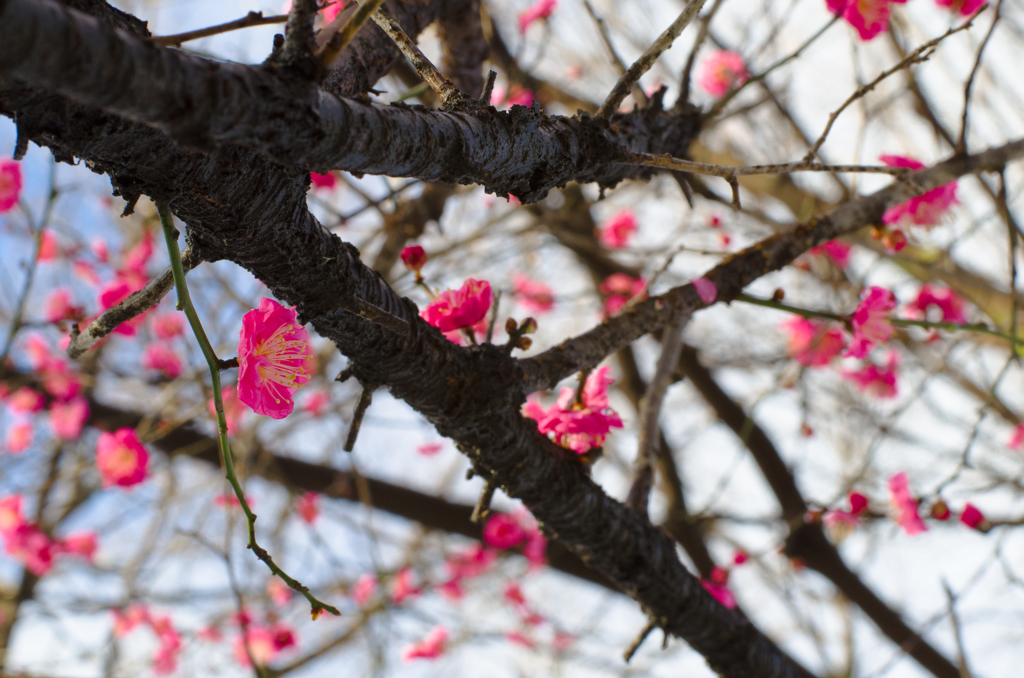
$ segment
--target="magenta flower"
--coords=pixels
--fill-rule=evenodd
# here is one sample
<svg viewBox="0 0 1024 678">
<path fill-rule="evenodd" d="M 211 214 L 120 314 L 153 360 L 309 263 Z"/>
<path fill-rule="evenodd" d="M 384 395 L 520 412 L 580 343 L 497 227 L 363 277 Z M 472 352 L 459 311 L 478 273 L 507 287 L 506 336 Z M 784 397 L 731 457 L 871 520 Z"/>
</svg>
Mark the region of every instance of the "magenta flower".
<svg viewBox="0 0 1024 678">
<path fill-rule="evenodd" d="M 720 98 L 733 89 L 743 84 L 750 76 L 743 59 L 737 52 L 726 50 L 718 50 L 709 55 L 702 63 L 698 75 L 698 84 L 713 97 Z"/>
<path fill-rule="evenodd" d="M 518 21 L 521 34 L 525 34 L 529 26 L 537 20 L 548 18 L 557 6 L 557 0 L 538 0 L 528 8 L 518 14 Z"/>
<path fill-rule="evenodd" d="M 891 495 L 891 500 L 897 512 L 897 523 L 911 536 L 921 533 L 927 529 L 918 512 L 918 501 L 911 496 L 906 472 L 899 472 L 891 477 L 888 482 Z"/>
<path fill-rule="evenodd" d="M 55 543 L 35 525 L 26 522 L 19 525 L 13 530 L 5 534 L 5 550 L 7 554 L 24 564 L 25 568 L 37 576 L 43 576 L 52 568 L 54 559 L 58 549 Z"/>
<path fill-rule="evenodd" d="M 296 511 L 304 522 L 310 525 L 315 523 L 319 515 L 319 495 L 315 492 L 307 492 L 296 499 L 295 504 Z"/>
<path fill-rule="evenodd" d="M 31 422 L 21 421 L 12 424 L 8 429 L 4 444 L 6 451 L 12 454 L 20 454 L 30 447 L 34 432 L 34 428 Z"/>
<path fill-rule="evenodd" d="M 97 445 L 95 464 L 101 476 L 103 487 L 107 488 L 115 485 L 121 487 L 131 487 L 144 481 L 147 477 L 148 453 L 133 428 L 122 428 L 113 433 L 105 432 L 100 434 Z"/>
<path fill-rule="evenodd" d="M 611 317 L 618 313 L 627 302 L 636 295 L 641 294 L 646 298 L 646 282 L 641 278 L 633 278 L 624 273 L 614 273 L 604 280 L 599 287 L 599 291 L 606 296 L 604 303 L 605 317 Z"/>
<path fill-rule="evenodd" d="M 1019 450 L 1024 446 L 1024 424 L 1017 424 L 1011 437 L 1007 443 L 1007 447 L 1010 449 Z"/>
<path fill-rule="evenodd" d="M 27 386 L 23 386 L 13 393 L 7 401 L 7 406 L 10 411 L 15 414 L 30 414 L 42 410 L 45 405 L 45 400 L 44 396 L 31 388 Z"/>
<path fill-rule="evenodd" d="M 886 210 L 881 218 L 884 224 L 900 227 L 915 225 L 930 228 L 938 224 L 944 214 L 955 204 L 959 203 L 957 196 L 957 182 L 953 181 L 930 190 L 921 195 Z M 885 164 L 892 167 L 904 167 L 916 170 L 924 168 L 923 164 L 909 157 L 890 155 L 881 155 L 880 160 Z"/>
<path fill-rule="evenodd" d="M 985 517 L 981 511 L 971 504 L 967 503 L 962 511 L 959 520 L 965 525 L 973 529 L 979 529 L 983 522 L 985 522 Z"/>
<path fill-rule="evenodd" d="M 623 424 L 618 415 L 609 406 L 606 389 L 614 380 L 609 376 L 610 368 L 606 366 L 593 371 L 585 383 L 580 403 L 575 402 L 575 390 L 568 387 L 563 388 L 556 403 L 546 410 L 532 400 L 523 405 L 523 415 L 537 421 L 539 432 L 546 435 L 558 444 L 583 455 L 592 448 L 601 446 L 612 428 L 622 428 Z"/>
<path fill-rule="evenodd" d="M 20 165 L 17 161 L 6 160 L 0 160 L 0 213 L 6 212 L 10 210 L 17 204 L 23 183 Z"/>
<path fill-rule="evenodd" d="M 524 88 L 515 83 L 510 89 L 504 103 L 508 106 L 518 105 L 527 107 L 532 106 L 534 99 L 534 94 L 530 89 Z"/>
<path fill-rule="evenodd" d="M 629 241 L 637 230 L 638 226 L 634 213 L 628 209 L 623 209 L 610 218 L 600 227 L 598 235 L 601 244 L 610 249 L 619 249 L 627 246 Z"/>
<path fill-rule="evenodd" d="M 790 355 L 802 365 L 816 367 L 828 365 L 842 350 L 846 344 L 845 336 L 841 329 L 828 322 L 808 319 L 798 316 L 794 316 L 779 325 L 788 335 Z"/>
<path fill-rule="evenodd" d="M 824 524 L 831 525 L 844 524 L 850 527 L 854 527 L 858 524 L 860 515 L 868 509 L 868 500 L 866 496 L 860 493 L 850 491 L 849 496 L 850 510 L 836 509 L 827 511 L 824 516 Z"/>
<path fill-rule="evenodd" d="M 499 549 L 506 549 L 516 546 L 524 541 L 527 537 L 526 532 L 514 518 L 508 514 L 494 513 L 488 519 L 483 530 L 483 539 L 489 546 Z"/>
<path fill-rule="evenodd" d="M 163 342 L 153 342 L 146 346 L 141 359 L 141 363 L 144 368 L 161 372 L 170 379 L 175 379 L 180 376 L 183 366 L 181 358 L 171 346 Z"/>
<path fill-rule="evenodd" d="M 424 320 L 444 333 L 471 326 L 483 320 L 490 307 L 492 299 L 491 285 L 486 281 L 480 281 L 470 278 L 465 281 L 460 289 L 444 291 L 419 314 Z"/>
<path fill-rule="evenodd" d="M 424 250 L 421 246 L 415 245 L 406 247 L 400 252 L 400 257 L 406 268 L 415 272 L 418 274 L 427 261 L 428 258 Z"/>
<path fill-rule="evenodd" d="M 823 255 L 828 257 L 838 266 L 845 269 L 849 262 L 851 246 L 838 240 L 832 240 L 810 249 L 809 252 L 815 255 Z"/>
<path fill-rule="evenodd" d="M 181 335 L 183 332 L 183 325 L 181 313 L 174 311 L 168 311 L 155 316 L 152 320 L 151 326 L 155 336 L 159 339 L 164 340 L 168 340 Z"/>
<path fill-rule="evenodd" d="M 445 650 L 445 645 L 449 634 L 446 628 L 442 626 L 437 626 L 430 631 L 424 639 L 417 643 L 411 645 L 404 649 L 402 655 L 402 660 L 408 662 L 416 658 L 431 659 L 435 659 L 441 656 Z"/>
<path fill-rule="evenodd" d="M 879 398 L 891 398 L 896 396 L 898 392 L 897 383 L 897 371 L 899 364 L 899 354 L 892 350 L 888 356 L 888 361 L 884 367 L 880 367 L 874 363 L 869 363 L 857 371 L 844 371 L 843 376 L 856 384 L 859 389 Z"/>
<path fill-rule="evenodd" d="M 311 175 L 311 182 L 314 187 L 320 189 L 333 189 L 338 181 L 334 174 L 330 173 L 323 174 L 312 172 Z"/>
<path fill-rule="evenodd" d="M 957 12 L 962 16 L 969 16 L 984 4 L 986 0 L 936 0 L 937 6 L 950 9 Z"/>
<path fill-rule="evenodd" d="M 312 391 L 304 401 L 302 406 L 304 411 L 309 413 L 314 417 L 322 416 L 329 406 L 331 402 L 329 393 L 322 389 Z"/>
<path fill-rule="evenodd" d="M 421 592 L 420 589 L 414 586 L 412 572 L 409 567 L 403 567 L 395 574 L 389 583 L 389 591 L 392 601 L 396 604 L 400 604 L 407 598 L 417 595 Z"/>
<path fill-rule="evenodd" d="M 873 286 L 861 293 L 861 301 L 852 316 L 853 338 L 845 354 L 845 357 L 864 358 L 874 346 L 884 344 L 890 340 L 893 327 L 887 316 L 888 312 L 895 308 L 897 302 L 892 292 L 884 288 Z"/>
<path fill-rule="evenodd" d="M 307 331 L 297 321 L 297 312 L 293 309 L 287 309 L 271 299 L 263 298 L 258 308 L 245 314 L 239 336 L 238 355 L 239 368 L 238 383 L 238 399 L 259 414 L 281 419 L 289 415 L 295 406 L 291 396 L 311 377 L 314 365 Z"/>
<path fill-rule="evenodd" d="M 53 290 L 47 297 L 44 302 L 43 309 L 43 315 L 46 322 L 55 323 L 69 319 L 74 319 L 81 313 L 81 309 L 74 306 L 72 302 L 71 292 L 66 288 L 61 287 Z"/>
<path fill-rule="evenodd" d="M 915 317 L 926 318 L 928 310 L 933 306 L 939 309 L 941 313 L 941 321 L 951 323 L 967 323 L 964 311 L 964 301 L 952 290 L 948 288 L 925 283 L 921 288 L 916 299 L 908 306 Z"/>
<path fill-rule="evenodd" d="M 63 553 L 80 557 L 88 562 L 92 563 L 97 549 L 98 549 L 98 540 L 97 535 L 93 532 L 85 532 L 72 534 L 56 543 L 58 550 Z"/>
<path fill-rule="evenodd" d="M 74 440 L 78 438 L 89 414 L 89 408 L 85 399 L 81 397 L 76 397 L 66 402 L 53 402 L 50 408 L 50 426 L 53 433 L 57 438 L 64 440 Z"/>
<path fill-rule="evenodd" d="M 852 26 L 856 29 L 862 41 L 868 41 L 887 30 L 891 9 L 891 1 L 903 2 L 906 0 L 826 0 L 827 7 L 832 13 L 840 15 Z"/>
<path fill-rule="evenodd" d="M 551 287 L 544 283 L 533 280 L 525 275 L 517 273 L 513 279 L 513 293 L 521 305 L 529 312 L 540 314 L 550 311 L 554 305 L 554 297 Z"/>
</svg>

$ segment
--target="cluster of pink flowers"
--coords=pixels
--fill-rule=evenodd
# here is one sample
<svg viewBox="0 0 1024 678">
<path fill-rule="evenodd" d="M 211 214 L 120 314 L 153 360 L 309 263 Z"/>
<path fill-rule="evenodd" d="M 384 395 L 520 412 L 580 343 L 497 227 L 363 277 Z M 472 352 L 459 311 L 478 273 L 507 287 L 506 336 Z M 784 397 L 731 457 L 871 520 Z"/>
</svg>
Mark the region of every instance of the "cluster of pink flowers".
<svg viewBox="0 0 1024 678">
<path fill-rule="evenodd" d="M 437 592 L 451 600 L 458 600 L 464 597 L 465 593 L 462 587 L 463 582 L 480 576 L 489 570 L 497 558 L 498 551 L 494 548 L 487 547 L 478 542 L 469 547 L 452 555 L 445 560 L 445 568 L 448 574 L 448 579 L 437 587 Z M 541 559 L 543 554 L 541 549 Z"/>
<path fill-rule="evenodd" d="M 941 322 L 962 324 L 967 322 L 964 310 L 965 306 L 963 299 L 950 289 L 946 287 L 942 287 L 928 283 L 924 283 L 921 288 L 916 298 L 908 306 L 910 316 L 927 319 L 929 309 L 936 308 L 941 315 Z"/>
<path fill-rule="evenodd" d="M 719 98 L 746 82 L 750 76 L 743 59 L 737 52 L 726 50 L 717 50 L 704 59 L 698 72 L 697 81 L 702 88 L 715 98 Z"/>
<path fill-rule="evenodd" d="M 919 510 L 920 501 L 912 496 L 909 489 L 909 481 L 905 472 L 899 472 L 890 477 L 888 483 L 897 524 L 912 536 L 928 530 L 920 515 Z M 980 510 L 972 504 L 967 501 L 959 516 L 959 521 L 969 528 L 984 531 L 992 527 Z M 931 518 L 941 521 L 948 521 L 952 514 L 945 502 L 939 499 L 932 506 L 929 514 Z"/>
<path fill-rule="evenodd" d="M 458 290 L 446 290 L 439 295 L 419 314 L 424 320 L 444 333 L 454 332 L 466 327 L 470 327 L 482 321 L 490 308 L 492 300 L 492 293 L 490 283 L 486 281 L 479 281 L 471 278 L 466 280 Z"/>
<path fill-rule="evenodd" d="M 24 565 L 27 570 L 38 576 L 43 576 L 50 571 L 57 556 L 64 555 L 77 556 L 92 564 L 98 545 L 97 536 L 92 532 L 87 532 L 72 534 L 62 539 L 53 539 L 41 530 L 38 525 L 26 518 L 23 513 L 23 497 L 19 495 L 10 495 L 0 500 L 0 536 L 3 540 L 5 552 L 10 556 Z"/>
<path fill-rule="evenodd" d="M 887 209 L 882 216 L 883 223 L 896 229 L 918 226 L 929 229 L 938 224 L 946 212 L 959 201 L 957 197 L 957 182 L 953 181 L 930 190 L 905 202 Z M 903 167 L 915 170 L 923 169 L 926 165 L 916 160 L 905 156 L 883 155 L 879 157 L 883 163 L 891 167 Z M 898 250 L 902 246 L 893 248 Z"/>
<path fill-rule="evenodd" d="M 851 246 L 839 240 L 834 240 L 822 244 L 810 249 L 809 253 L 813 255 L 825 256 L 832 260 L 838 267 L 844 269 L 848 266 L 850 257 Z"/>
<path fill-rule="evenodd" d="M 158 646 L 153 658 L 153 672 L 159 676 L 171 675 L 176 671 L 179 657 L 182 649 L 182 639 L 180 634 L 175 628 L 169 615 L 155 615 L 145 604 L 133 604 L 123 611 L 117 609 L 113 610 L 114 620 L 113 632 L 115 637 L 122 638 L 128 635 L 139 625 L 145 625 L 149 627 L 158 640 Z"/>
<path fill-rule="evenodd" d="M 148 281 L 146 270 L 153 253 L 153 233 L 147 229 L 138 243 L 122 254 L 120 267 L 116 269 L 114 278 L 99 289 L 98 302 L 101 309 L 105 311 L 121 302 L 131 294 L 143 288 Z M 148 313 L 144 313 L 120 325 L 114 332 L 126 336 L 134 336 L 138 327 L 141 325 Z"/>
<path fill-rule="evenodd" d="M 484 542 L 495 549 L 504 550 L 522 545 L 524 555 L 533 567 L 542 567 L 545 563 L 545 553 L 547 545 L 547 539 L 540 531 L 536 522 L 524 508 L 513 514 L 494 513 L 488 518 L 483 531 Z"/>
<path fill-rule="evenodd" d="M 838 525 L 844 525 L 850 527 L 855 527 L 859 522 L 860 518 L 868 509 L 869 501 L 867 497 L 859 492 L 851 491 L 848 495 L 848 499 L 850 506 L 850 510 L 838 509 L 832 509 L 826 512 L 824 516 L 824 523 L 831 526 Z"/>
<path fill-rule="evenodd" d="M 605 295 L 604 304 L 604 311 L 605 317 L 611 317 L 617 314 L 633 296 L 641 295 L 641 299 L 646 298 L 646 282 L 641 278 L 633 278 L 624 273 L 614 273 L 604 280 L 599 287 L 601 294 Z"/>
<path fill-rule="evenodd" d="M 789 350 L 792 357 L 803 365 L 813 367 L 828 365 L 842 350 L 846 344 L 846 339 L 842 330 L 831 322 L 805 318 L 795 315 L 779 324 L 789 336 Z"/>
<path fill-rule="evenodd" d="M 530 313 L 542 314 L 550 311 L 554 305 L 554 297 L 551 287 L 544 283 L 533 280 L 525 275 L 517 273 L 513 279 L 513 292 L 518 302 Z"/>
<path fill-rule="evenodd" d="M 527 107 L 532 106 L 534 99 L 534 93 L 529 89 L 525 88 L 515 82 L 514 84 L 507 88 L 501 85 L 495 86 L 492 92 L 491 101 L 491 105 L 500 110 L 503 110 L 511 106 L 518 105 Z M 518 199 L 514 196 L 510 196 L 510 201 L 518 204 Z"/>
<path fill-rule="evenodd" d="M 241 666 L 246 667 L 251 666 L 250 657 L 251 652 L 252 661 L 259 666 L 265 666 L 287 649 L 297 646 L 297 638 L 294 629 L 282 620 L 271 623 L 259 623 L 245 619 L 245 623 L 241 625 L 241 631 L 233 643 L 234 660 Z"/>
<path fill-rule="evenodd" d="M 18 202 L 23 185 L 20 163 L 10 160 L 5 159 L 0 161 L 0 213 L 10 211 Z"/>
<path fill-rule="evenodd" d="M 609 249 L 620 249 L 628 246 L 629 241 L 638 229 L 637 220 L 632 210 L 626 209 L 620 211 L 604 222 L 598 230 L 598 238 L 602 245 Z"/>
<path fill-rule="evenodd" d="M 535 22 L 542 19 L 547 19 L 557 7 L 557 0 L 536 0 L 530 7 L 518 14 L 518 21 L 521 34 L 525 34 L 529 26 Z"/>
<path fill-rule="evenodd" d="M 149 454 L 139 439 L 134 429 L 125 427 L 113 432 L 104 432 L 100 434 L 97 444 L 95 462 L 105 488 L 115 486 L 126 488 L 142 483 L 147 477 Z"/>
<path fill-rule="evenodd" d="M 522 408 L 523 415 L 537 421 L 539 432 L 546 435 L 559 445 L 572 450 L 579 454 L 584 454 L 594 447 L 600 447 L 612 428 L 622 428 L 623 424 L 619 416 L 609 407 L 607 391 L 608 387 L 614 380 L 609 376 L 610 368 L 606 366 L 594 370 L 587 379 L 578 402 L 573 388 L 564 387 L 556 403 L 546 410 L 534 400 L 528 401 Z"/>
<path fill-rule="evenodd" d="M 421 640 L 405 648 L 402 653 L 402 659 L 407 662 L 417 659 L 435 659 L 439 657 L 444 653 L 449 635 L 448 629 L 440 625 L 435 627 Z"/>
<path fill-rule="evenodd" d="M 293 309 L 287 309 L 274 300 L 263 298 L 258 308 L 244 315 L 238 344 L 238 399 L 259 414 L 281 419 L 289 415 L 294 407 L 292 396 L 311 376 L 315 365 L 307 331 L 297 321 L 297 312 Z"/>
</svg>

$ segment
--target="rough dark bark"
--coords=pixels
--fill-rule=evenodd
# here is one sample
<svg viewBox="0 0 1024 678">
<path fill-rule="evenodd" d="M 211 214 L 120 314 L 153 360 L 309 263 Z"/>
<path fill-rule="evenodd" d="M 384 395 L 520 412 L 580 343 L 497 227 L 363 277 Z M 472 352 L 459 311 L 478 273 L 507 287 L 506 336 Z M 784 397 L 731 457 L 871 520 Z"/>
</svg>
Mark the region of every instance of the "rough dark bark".
<svg viewBox="0 0 1024 678">
<path fill-rule="evenodd" d="M 450 0 L 439 19 L 438 32 L 443 48 L 443 72 L 459 90 L 475 98 L 480 97 L 484 83 L 482 67 L 488 52 L 488 45 L 483 35 L 479 0 Z"/>
</svg>

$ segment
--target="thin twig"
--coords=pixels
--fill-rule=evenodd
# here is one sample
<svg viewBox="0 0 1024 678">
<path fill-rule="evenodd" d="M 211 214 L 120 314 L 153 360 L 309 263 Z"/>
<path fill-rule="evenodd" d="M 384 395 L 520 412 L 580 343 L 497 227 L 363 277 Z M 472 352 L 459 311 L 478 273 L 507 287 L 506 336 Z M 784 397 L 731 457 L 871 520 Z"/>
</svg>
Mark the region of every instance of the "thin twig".
<svg viewBox="0 0 1024 678">
<path fill-rule="evenodd" d="M 584 5 L 587 11 L 596 25 L 603 42 L 617 70 L 620 78 L 627 73 L 627 67 L 618 54 L 613 45 L 606 25 L 603 19 L 597 15 L 589 0 L 584 0 Z M 648 97 L 638 82 L 633 82 L 632 94 L 641 107 L 645 106 L 648 101 Z"/>
<path fill-rule="evenodd" d="M 964 107 L 962 116 L 961 131 L 954 150 L 957 153 L 967 153 L 966 137 L 968 128 L 968 117 L 971 91 L 976 75 L 980 68 L 984 51 L 1000 18 L 1002 0 L 998 0 L 996 6 L 992 23 L 982 42 L 979 47 L 976 59 L 969 77 L 965 86 L 964 97 Z"/>
<path fill-rule="evenodd" d="M 625 662 L 629 663 L 642 644 L 654 629 L 657 628 L 657 624 L 651 619 L 641 631 L 630 645 L 624 652 L 623 657 Z"/>
<path fill-rule="evenodd" d="M 806 159 L 798 162 L 764 165 L 738 166 L 724 166 L 707 164 L 659 154 L 636 152 L 621 147 L 621 156 L 616 160 L 622 164 L 650 166 L 723 178 L 730 182 L 740 176 L 775 174 L 783 174 L 795 172 L 860 173 L 871 173 L 891 175 L 906 182 L 913 173 L 909 168 L 878 165 L 828 165 Z"/>
<path fill-rule="evenodd" d="M 1018 312 L 1016 280 L 1017 276 L 1016 256 L 1018 247 L 1018 230 L 1009 210 L 1007 199 L 1005 168 L 999 171 L 1000 183 L 999 191 L 996 196 L 996 206 L 1007 225 L 1009 244 L 1008 250 L 1010 274 L 1010 290 L 1011 316 L 1010 329 L 1011 347 L 1014 358 L 1019 361 L 1020 350 L 1016 349 L 1018 342 Z"/>
<path fill-rule="evenodd" d="M 492 95 L 497 73 L 496 71 L 490 69 L 487 80 L 480 97 L 480 101 L 485 105 L 489 105 Z"/>
<path fill-rule="evenodd" d="M 621 103 L 639 80 L 653 65 L 661 54 L 669 48 L 676 39 L 702 8 L 706 0 L 689 0 L 686 6 L 677 18 L 657 39 L 648 49 L 620 78 L 596 114 L 597 118 L 607 118 L 616 111 Z"/>
<path fill-rule="evenodd" d="M 375 11 L 383 4 L 384 0 L 370 0 L 359 6 L 357 10 L 351 15 L 347 21 L 321 48 L 318 56 L 322 65 L 326 68 L 337 58 L 340 53 Z"/>
<path fill-rule="evenodd" d="M 352 452 L 365 414 L 372 401 L 372 397 L 375 387 L 368 384 L 364 384 L 359 400 L 353 414 L 353 416 L 343 449 L 347 452 Z"/>
<path fill-rule="evenodd" d="M 220 453 L 226 476 L 233 489 L 247 520 L 248 534 L 248 548 L 291 588 L 302 594 L 310 603 L 314 617 L 325 610 L 340 617 L 340 611 L 335 607 L 322 602 L 310 593 L 309 588 L 291 577 L 276 565 L 269 553 L 256 542 L 255 523 L 257 516 L 252 512 L 235 472 L 232 454 L 227 437 L 227 425 L 221 390 L 220 371 L 221 362 L 212 347 L 190 298 L 177 240 L 178 232 L 173 223 L 171 212 L 166 206 L 158 205 L 158 211 L 168 249 L 174 281 L 178 296 L 178 307 L 186 316 L 209 367 L 213 397 L 218 424 L 218 440 Z"/>
<path fill-rule="evenodd" d="M 676 108 L 683 102 L 689 101 L 689 97 L 692 73 L 692 71 L 698 51 L 706 39 L 709 31 L 710 22 L 716 13 L 719 7 L 723 4 L 724 0 L 715 0 L 714 4 L 704 16 L 700 17 L 700 23 L 695 40 L 683 69 L 683 73 L 681 81 L 679 101 Z"/>
<path fill-rule="evenodd" d="M 472 523 L 480 523 L 489 513 L 490 505 L 494 495 L 497 485 L 492 478 L 486 478 L 484 486 L 472 513 L 470 519 Z"/>
<path fill-rule="evenodd" d="M 655 375 L 651 380 L 640 407 L 640 421 L 637 458 L 634 467 L 634 479 L 625 504 L 642 515 L 648 516 L 648 500 L 654 477 L 654 470 L 657 464 L 660 439 L 659 417 L 667 388 L 671 384 L 679 359 L 682 346 L 682 333 L 690 317 L 690 313 L 682 312 L 677 319 L 668 326 L 662 341 L 662 351 L 657 363 Z"/>
<path fill-rule="evenodd" d="M 153 42 L 166 46 L 178 47 L 185 42 L 245 28 L 266 25 L 284 23 L 288 20 L 288 15 L 277 15 L 264 17 L 262 12 L 250 11 L 246 16 L 236 20 L 205 28 L 183 33 L 165 36 L 158 36 L 151 38 Z"/>
<path fill-rule="evenodd" d="M 964 24 L 949 29 L 946 33 L 923 44 L 911 52 L 893 67 L 883 72 L 871 82 L 858 88 L 841 106 L 830 114 L 828 121 L 821 135 L 813 144 L 804 158 L 805 162 L 811 162 L 825 141 L 839 115 L 848 107 L 871 91 L 886 78 L 914 64 L 926 61 L 930 56 L 933 50 L 941 41 L 958 32 L 969 28 L 976 17 L 988 6 L 983 4 Z"/>
<path fill-rule="evenodd" d="M 464 96 L 455 87 L 430 61 L 417 46 L 414 40 L 407 35 L 397 21 L 382 9 L 379 9 L 371 15 L 372 20 L 389 36 L 420 76 L 434 91 L 443 106 L 447 107 Z"/>
<path fill-rule="evenodd" d="M 947 596 L 948 606 L 948 611 L 956 642 L 959 656 L 958 666 L 963 678 L 973 678 L 967 663 L 967 657 L 960 620 L 955 610 L 956 597 L 948 583 L 944 580 L 942 585 Z"/>
<path fill-rule="evenodd" d="M 78 325 L 72 325 L 71 340 L 67 350 L 68 358 L 77 359 L 120 325 L 140 315 L 149 309 L 157 305 L 174 285 L 173 271 L 169 268 L 164 273 L 149 281 L 144 288 L 135 292 L 97 317 L 83 330 L 79 330 Z M 201 258 L 194 256 L 191 250 L 187 249 L 181 255 L 183 270 L 186 274 L 201 263 Z"/>
</svg>

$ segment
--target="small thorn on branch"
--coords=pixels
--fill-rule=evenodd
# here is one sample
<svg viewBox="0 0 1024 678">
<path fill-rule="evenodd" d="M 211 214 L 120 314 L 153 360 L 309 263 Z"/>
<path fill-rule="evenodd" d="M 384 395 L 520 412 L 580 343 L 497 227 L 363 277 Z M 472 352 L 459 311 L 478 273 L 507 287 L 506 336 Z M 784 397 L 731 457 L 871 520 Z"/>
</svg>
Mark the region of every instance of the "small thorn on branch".
<svg viewBox="0 0 1024 678">
<path fill-rule="evenodd" d="M 738 211 L 741 209 L 740 196 L 740 188 L 738 180 L 735 175 L 731 175 L 726 178 L 732 190 L 732 205 L 734 209 Z"/>
<path fill-rule="evenodd" d="M 350 365 L 341 371 L 340 371 L 333 381 L 340 383 L 344 383 L 353 376 L 354 372 L 354 366 Z"/>
<path fill-rule="evenodd" d="M 490 505 L 497 486 L 493 479 L 487 478 L 477 503 L 471 516 L 471 522 L 478 524 L 489 515 Z"/>
<path fill-rule="evenodd" d="M 343 449 L 347 452 L 352 452 L 361 426 L 362 421 L 366 411 L 371 403 L 373 392 L 377 386 L 368 384 L 364 384 L 363 389 L 353 415 L 353 417 Z"/>
<path fill-rule="evenodd" d="M 632 658 L 649 635 L 658 626 L 654 620 L 650 620 L 626 650 L 623 655 L 624 661 L 628 664 Z"/>
<path fill-rule="evenodd" d="M 488 78 L 480 98 L 481 103 L 485 105 L 489 105 L 492 95 L 497 73 L 493 69 L 488 73 Z"/>
</svg>

